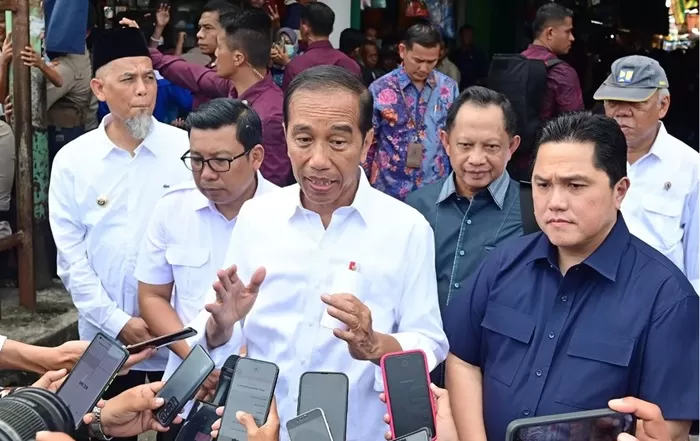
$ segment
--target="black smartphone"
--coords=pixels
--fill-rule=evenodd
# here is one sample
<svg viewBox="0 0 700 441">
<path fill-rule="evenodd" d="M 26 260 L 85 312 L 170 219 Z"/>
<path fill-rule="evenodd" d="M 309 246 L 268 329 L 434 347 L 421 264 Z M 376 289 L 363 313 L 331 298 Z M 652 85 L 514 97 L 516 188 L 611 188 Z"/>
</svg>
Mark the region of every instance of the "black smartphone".
<svg viewBox="0 0 700 441">
<path fill-rule="evenodd" d="M 169 426 L 187 403 L 193 398 L 197 391 L 209 375 L 214 369 L 215 365 L 212 359 L 200 345 L 196 345 L 168 380 L 160 391 L 156 396 L 164 399 L 165 404 L 155 411 L 156 419 L 164 426 Z"/>
<path fill-rule="evenodd" d="M 158 337 L 139 343 L 125 347 L 130 354 L 137 353 L 147 348 L 152 348 L 159 349 L 174 343 L 191 337 L 197 335 L 197 331 L 190 327 L 184 329 L 171 334 Z"/>
<path fill-rule="evenodd" d="M 287 422 L 286 427 L 291 441 L 334 441 L 335 437 L 332 437 L 326 418 L 322 409 L 317 408 L 301 414 Z"/>
<path fill-rule="evenodd" d="M 246 429 L 238 421 L 235 416 L 238 411 L 242 411 L 252 415 L 256 423 L 259 427 L 265 424 L 269 413 L 279 372 L 278 366 L 273 363 L 247 358 L 240 358 L 236 364 L 226 402 L 221 426 L 217 441 L 248 441 Z"/>
<path fill-rule="evenodd" d="M 317 408 L 322 410 L 329 427 L 333 440 L 346 440 L 349 383 L 348 378 L 344 373 L 328 372 L 307 372 L 301 375 L 300 381 L 297 414 L 299 415 Z"/>
<path fill-rule="evenodd" d="M 211 427 L 219 418 L 216 414 L 217 405 L 197 400 L 190 411 L 177 436 L 175 441 L 211 441 Z"/>
<path fill-rule="evenodd" d="M 430 383 L 429 371 L 424 353 L 419 350 L 385 354 L 380 361 L 383 376 L 385 393 L 388 412 L 391 420 L 390 424 L 392 436 L 396 438 L 401 438 L 424 428 L 428 429 L 430 438 L 435 440 L 436 434 L 434 401 L 429 387 Z"/>
<path fill-rule="evenodd" d="M 128 358 L 129 354 L 122 344 L 99 331 L 84 353 L 75 365 L 66 379 L 57 392 L 58 397 L 62 399 L 69 408 L 74 419 L 76 430 L 81 426 L 83 417 L 92 410 L 109 386 Z"/>
<path fill-rule="evenodd" d="M 633 414 L 618 413 L 609 409 L 596 410 L 568 413 L 549 416 L 526 418 L 512 421 L 508 426 L 506 432 L 506 441 L 546 441 L 550 439 L 580 439 L 600 441 L 616 441 L 618 436 L 623 432 L 635 436 L 636 418 Z"/>
<path fill-rule="evenodd" d="M 420 430 L 407 435 L 403 437 L 395 439 L 391 441 L 430 441 L 430 437 L 428 429 L 424 428 Z"/>
</svg>

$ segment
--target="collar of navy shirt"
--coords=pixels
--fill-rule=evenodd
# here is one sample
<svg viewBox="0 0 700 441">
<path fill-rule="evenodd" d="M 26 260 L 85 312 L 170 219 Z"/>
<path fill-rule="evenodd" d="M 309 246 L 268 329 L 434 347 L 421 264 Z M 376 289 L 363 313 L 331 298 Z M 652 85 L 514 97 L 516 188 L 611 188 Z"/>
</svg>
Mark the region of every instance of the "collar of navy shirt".
<svg viewBox="0 0 700 441">
<path fill-rule="evenodd" d="M 510 177 L 507 171 L 505 171 L 489 185 L 487 189 L 497 206 L 502 210 L 510 181 Z M 453 195 L 457 195 L 457 191 L 455 182 L 456 176 L 453 170 L 448 176 L 444 183 L 436 201 L 437 206 Z"/>
<path fill-rule="evenodd" d="M 631 235 L 620 212 L 618 210 L 617 220 L 611 231 L 595 251 L 587 258 L 582 263 L 600 274 L 611 281 L 615 282 L 619 266 L 624 254 L 627 250 L 631 239 Z M 553 267 L 559 269 L 557 251 L 557 247 L 552 244 L 544 233 L 540 232 L 540 236 L 536 243 L 534 248 L 526 262 L 540 261 L 544 260 Z"/>
</svg>

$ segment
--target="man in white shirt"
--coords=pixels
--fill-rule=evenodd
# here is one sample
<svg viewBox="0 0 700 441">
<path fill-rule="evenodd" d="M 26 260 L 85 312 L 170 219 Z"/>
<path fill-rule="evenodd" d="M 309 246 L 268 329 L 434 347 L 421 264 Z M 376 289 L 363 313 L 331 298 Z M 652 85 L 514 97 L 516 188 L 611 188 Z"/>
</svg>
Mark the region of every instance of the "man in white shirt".
<svg viewBox="0 0 700 441">
<path fill-rule="evenodd" d="M 274 362 L 281 368 L 275 392 L 282 425 L 296 416 L 299 378 L 306 371 L 344 372 L 349 378 L 347 441 L 381 440 L 387 428 L 382 419 L 385 408 L 376 395 L 384 389 L 378 362 L 385 353 L 416 349 L 424 351 L 431 370 L 446 357 L 448 347 L 439 311 L 434 260 L 434 238 L 429 224 L 416 210 L 372 188 L 360 166 L 372 141 L 372 98 L 360 79 L 338 66 L 321 66 L 306 70 L 296 77 L 286 92 L 284 110 L 288 150 L 297 184 L 248 201 L 241 209 L 222 270 L 207 297 L 206 309 L 192 325 L 201 332 L 197 338 L 218 360 L 238 351 L 234 325 L 240 322 L 249 357 Z M 279 439 L 290 440 L 284 428 Z"/>
<path fill-rule="evenodd" d="M 179 160 L 189 147 L 187 132 L 158 122 L 152 117 L 157 91 L 156 81 L 145 40 L 137 29 L 114 29 L 106 33 L 94 45 L 93 66 L 96 72 L 91 87 L 97 98 L 107 103 L 111 111 L 98 128 L 81 136 L 61 149 L 54 160 L 49 191 L 49 218 L 58 253 L 58 274 L 72 298 L 79 312 L 79 330 L 81 339 L 90 341 L 99 330 L 127 344 L 138 343 L 154 337 L 146 324 L 139 316 L 136 278 L 133 273 L 139 247 L 153 208 L 168 189 L 190 179 L 191 175 Z M 165 351 L 138 365 L 126 375 L 117 377 L 103 398 L 109 398 L 146 380 L 146 372 L 151 381 L 158 379 L 166 364 Z"/>
<path fill-rule="evenodd" d="M 612 65 L 611 74 L 595 93 L 594 99 L 604 101 L 606 115 L 615 119 L 620 124 L 628 143 L 628 174 L 631 185 L 621 209 L 631 233 L 643 240 L 665 255 L 685 273 L 697 292 L 700 292 L 700 262 L 698 258 L 700 245 L 699 172 L 700 157 L 696 151 L 668 133 L 661 121 L 667 113 L 670 103 L 669 85 L 666 74 L 658 62 L 648 57 L 634 55 L 617 59 Z"/>
<path fill-rule="evenodd" d="M 189 133 L 190 149 L 182 159 L 186 167 L 192 171 L 193 180 L 173 189 L 160 200 L 153 213 L 137 261 L 135 276 L 139 281 L 139 309 L 151 332 L 158 336 L 176 332 L 195 318 L 204 306 L 205 296 L 223 263 L 239 210 L 247 200 L 278 189 L 276 185 L 264 179 L 259 171 L 264 157 L 262 142 L 262 124 L 259 116 L 244 102 L 227 98 L 219 98 L 204 104 L 195 112 L 189 114 L 186 122 Z M 190 351 L 186 341 L 181 341 L 170 346 L 171 351 L 164 377 L 168 378 Z"/>
</svg>

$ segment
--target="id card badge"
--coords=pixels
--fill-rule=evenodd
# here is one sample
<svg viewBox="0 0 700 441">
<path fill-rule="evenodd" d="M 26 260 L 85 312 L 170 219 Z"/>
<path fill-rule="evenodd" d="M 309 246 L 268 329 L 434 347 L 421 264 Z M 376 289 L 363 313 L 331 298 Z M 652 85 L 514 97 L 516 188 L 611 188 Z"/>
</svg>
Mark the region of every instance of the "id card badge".
<svg viewBox="0 0 700 441">
<path fill-rule="evenodd" d="M 421 143 L 416 142 L 408 143 L 408 147 L 407 158 L 406 163 L 407 167 L 414 168 L 418 168 L 422 166 L 423 156 L 423 147 Z"/>
<path fill-rule="evenodd" d="M 350 268 L 343 268 L 335 272 L 331 288 L 329 294 L 349 293 L 361 299 L 361 293 L 357 292 L 360 286 L 360 276 L 353 262 L 350 262 Z M 330 329 L 340 329 L 344 331 L 348 330 L 348 326 L 342 322 L 329 315 L 327 306 L 321 318 L 321 326 Z"/>
</svg>

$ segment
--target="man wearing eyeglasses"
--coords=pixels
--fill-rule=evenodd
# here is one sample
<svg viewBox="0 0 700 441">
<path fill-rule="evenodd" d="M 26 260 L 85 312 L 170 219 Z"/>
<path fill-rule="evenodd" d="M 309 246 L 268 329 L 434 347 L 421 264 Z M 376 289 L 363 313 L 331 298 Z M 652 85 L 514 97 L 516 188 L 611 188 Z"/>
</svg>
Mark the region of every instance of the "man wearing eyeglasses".
<svg viewBox="0 0 700 441">
<path fill-rule="evenodd" d="M 141 315 L 154 335 L 159 336 L 179 331 L 196 316 L 204 306 L 204 297 L 222 264 L 240 207 L 249 199 L 279 188 L 263 178 L 259 171 L 264 158 L 261 118 L 243 101 L 226 98 L 218 98 L 204 104 L 187 117 L 186 124 L 189 133 L 190 149 L 182 158 L 184 166 L 192 171 L 193 181 L 174 188 L 159 201 L 155 208 L 140 251 L 134 275 L 139 282 L 139 304 Z M 171 351 L 164 378 L 167 378 L 187 355 L 190 349 L 186 341 L 181 341 L 170 346 Z"/>
</svg>

